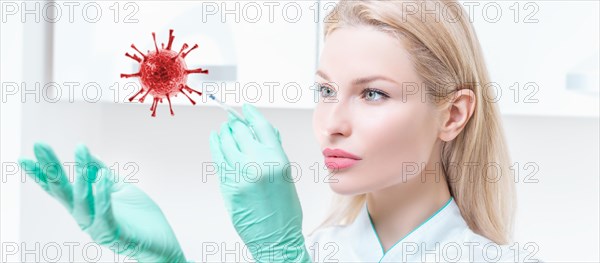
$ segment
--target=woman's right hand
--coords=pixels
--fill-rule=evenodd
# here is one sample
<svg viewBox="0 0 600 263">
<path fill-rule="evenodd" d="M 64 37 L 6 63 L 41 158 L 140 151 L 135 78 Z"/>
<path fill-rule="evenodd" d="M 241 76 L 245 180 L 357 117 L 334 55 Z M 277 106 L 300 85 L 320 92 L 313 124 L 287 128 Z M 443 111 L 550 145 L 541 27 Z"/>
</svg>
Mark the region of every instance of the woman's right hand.
<svg viewBox="0 0 600 263">
<path fill-rule="evenodd" d="M 289 160 L 282 146 L 278 131 L 252 104 L 243 104 L 244 115 L 251 127 L 247 126 L 230 114 L 228 121 L 222 124 L 220 133 L 211 132 L 210 141 L 210 148 L 212 157 L 217 169 L 221 193 L 233 224 L 237 232 L 248 248 L 256 262 L 312 262 L 309 254 L 305 246 L 305 241 L 302 231 L 302 209 L 296 190 Z M 250 128 L 254 129 L 255 139 Z"/>
<path fill-rule="evenodd" d="M 34 151 L 37 161 L 21 158 L 19 162 L 22 168 L 33 179 L 48 193 L 64 205 L 83 231 L 89 234 L 94 241 L 101 245 L 108 247 L 116 253 L 134 258 L 140 262 L 187 262 L 173 231 L 158 205 L 147 195 L 135 185 L 121 181 L 118 175 L 112 173 L 103 163 L 92 156 L 84 145 L 79 145 L 76 150 L 75 181 L 73 186 L 69 181 L 59 160 L 49 145 L 37 142 L 34 146 Z"/>
</svg>

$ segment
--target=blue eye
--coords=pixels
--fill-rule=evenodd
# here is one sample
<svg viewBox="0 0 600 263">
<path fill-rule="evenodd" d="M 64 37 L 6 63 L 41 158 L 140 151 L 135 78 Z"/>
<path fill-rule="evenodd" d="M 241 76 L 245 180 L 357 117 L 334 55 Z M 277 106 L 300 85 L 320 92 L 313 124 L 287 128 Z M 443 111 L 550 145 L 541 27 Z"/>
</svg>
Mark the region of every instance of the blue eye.
<svg viewBox="0 0 600 263">
<path fill-rule="evenodd" d="M 390 97 L 384 92 L 380 90 L 371 88 L 367 88 L 363 90 L 363 96 L 372 98 L 377 95 L 381 96 L 383 98 L 381 99 L 386 99 Z M 366 99 L 368 100 L 373 101 L 377 101 L 380 99 Z"/>
<path fill-rule="evenodd" d="M 334 96 L 335 94 L 335 90 L 329 86 L 327 85 L 319 84 L 319 90 L 318 90 L 321 96 L 324 97 Z M 331 95 L 332 94 L 334 95 Z"/>
<path fill-rule="evenodd" d="M 384 99 L 389 98 L 389 95 L 388 95 L 384 92 L 380 90 L 371 88 L 367 88 L 363 90 L 362 95 L 370 101 L 376 101 Z M 318 92 L 319 92 L 321 97 L 332 97 L 336 95 L 336 90 L 330 86 L 325 84 L 318 84 L 319 87 Z M 379 100 L 377 96 L 381 97 Z"/>
</svg>

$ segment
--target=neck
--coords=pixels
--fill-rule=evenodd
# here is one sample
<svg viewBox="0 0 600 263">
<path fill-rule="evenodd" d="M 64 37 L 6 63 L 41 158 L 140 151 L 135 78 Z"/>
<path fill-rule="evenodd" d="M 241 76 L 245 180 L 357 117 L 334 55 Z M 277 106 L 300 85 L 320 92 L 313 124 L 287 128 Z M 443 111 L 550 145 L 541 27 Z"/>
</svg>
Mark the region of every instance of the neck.
<svg viewBox="0 0 600 263">
<path fill-rule="evenodd" d="M 451 196 L 444 174 L 439 168 L 435 169 L 432 167 L 423 171 L 421 175 L 395 185 L 373 192 L 367 193 L 366 198 L 369 214 L 384 250 L 387 251 L 391 246 L 404 237 L 426 220 L 438 210 L 447 203 Z"/>
</svg>

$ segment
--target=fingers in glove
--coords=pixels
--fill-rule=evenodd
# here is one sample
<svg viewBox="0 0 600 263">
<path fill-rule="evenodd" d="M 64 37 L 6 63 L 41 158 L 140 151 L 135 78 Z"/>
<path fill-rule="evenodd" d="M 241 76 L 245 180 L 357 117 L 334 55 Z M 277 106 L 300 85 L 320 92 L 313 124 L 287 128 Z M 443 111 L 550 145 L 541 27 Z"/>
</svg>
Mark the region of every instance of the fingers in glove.
<svg viewBox="0 0 600 263">
<path fill-rule="evenodd" d="M 231 133 L 238 147 L 242 153 L 247 154 L 254 154 L 260 144 L 255 140 L 251 130 L 248 126 L 231 114 L 229 114 L 229 126 L 231 130 Z"/>
<path fill-rule="evenodd" d="M 221 149 L 221 144 L 219 136 L 216 131 L 211 131 L 209 140 L 210 150 L 212 158 L 212 159 L 218 170 L 223 169 L 225 169 L 228 165 Z M 222 173 L 217 173 L 220 174 Z"/>
<path fill-rule="evenodd" d="M 30 159 L 20 158 L 19 161 L 20 166 L 26 173 L 26 174 L 45 190 L 47 193 L 51 194 L 50 190 L 48 186 L 46 176 L 41 170 L 39 164 Z"/>
<path fill-rule="evenodd" d="M 228 124 L 228 122 L 222 123 L 221 130 L 219 136 L 221 142 L 221 146 L 222 152 L 228 164 L 232 167 L 236 167 L 242 160 L 243 156 L 238 147 L 234 139 Z"/>
<path fill-rule="evenodd" d="M 55 197 L 71 212 L 72 210 L 73 196 L 71 184 L 66 176 L 61 163 L 54 152 L 51 147 L 43 143 L 38 142 L 34 144 L 34 153 L 38 161 L 41 170 L 46 176 L 47 183 L 50 193 Z"/>
<path fill-rule="evenodd" d="M 75 156 L 76 164 L 76 174 L 73 191 L 74 200 L 73 205 L 73 216 L 82 230 L 86 230 L 93 222 L 94 216 L 94 201 L 92 187 L 93 182 L 96 178 L 96 173 L 100 170 L 92 165 L 88 165 L 90 162 L 90 155 L 88 149 L 83 145 L 77 145 Z"/>
<path fill-rule="evenodd" d="M 104 245 L 108 245 L 117 240 L 119 235 L 119 230 L 113 214 L 111 198 L 112 190 L 110 176 L 110 171 L 106 168 L 101 168 L 98 173 L 98 181 L 92 184 L 92 188 L 94 199 L 94 217 L 92 225 L 86 230 L 98 244 Z"/>
<path fill-rule="evenodd" d="M 268 120 L 259 112 L 257 108 L 250 104 L 244 103 L 242 108 L 244 115 L 252 127 L 259 141 L 264 144 L 270 146 L 275 147 L 279 145 L 279 140 L 276 133 L 274 128 Z"/>
<path fill-rule="evenodd" d="M 280 144 L 282 144 L 282 139 L 281 141 L 280 133 L 278 129 L 274 127 L 274 128 L 276 132 L 279 143 Z"/>
</svg>

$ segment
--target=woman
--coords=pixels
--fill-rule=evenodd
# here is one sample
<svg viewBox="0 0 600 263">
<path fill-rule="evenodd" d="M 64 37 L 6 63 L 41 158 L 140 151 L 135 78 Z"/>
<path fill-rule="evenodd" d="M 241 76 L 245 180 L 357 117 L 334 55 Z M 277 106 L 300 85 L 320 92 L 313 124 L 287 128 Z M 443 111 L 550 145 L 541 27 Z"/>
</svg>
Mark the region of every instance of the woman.
<svg viewBox="0 0 600 263">
<path fill-rule="evenodd" d="M 290 168 L 275 131 L 256 110 L 245 105 L 244 110 L 258 134 L 259 142 L 253 141 L 249 128 L 233 119 L 223 126 L 219 135 L 211 134 L 211 149 L 215 161 L 224 163 L 221 186 L 233 221 L 239 234 L 259 261 L 305 261 L 309 257 L 314 261 L 360 262 L 480 261 L 533 261 L 531 252 L 521 250 L 518 243 L 509 244 L 515 206 L 514 183 L 510 174 L 510 164 L 497 106 L 489 99 L 491 92 L 486 84 L 490 81 L 478 41 L 464 9 L 454 1 L 341 1 L 325 20 L 325 44 L 316 76 L 321 97 L 314 111 L 313 120 L 314 133 L 321 146 L 327 166 L 333 173 L 330 186 L 340 197 L 322 227 L 304 240 L 301 229 L 302 213 L 292 184 Z M 223 182 L 240 173 L 255 178 L 270 178 L 262 180 Z M 280 165 L 272 167 L 260 166 L 258 170 L 234 168 L 262 164 L 269 161 Z"/>
<path fill-rule="evenodd" d="M 210 149 L 219 174 L 222 195 L 235 228 L 254 258 L 260 262 L 291 262 L 334 261 L 338 262 L 507 261 L 528 261 L 531 254 L 510 243 L 514 206 L 514 183 L 509 175 L 509 161 L 497 106 L 486 98 L 489 79 L 477 39 L 464 9 L 454 1 L 341 1 L 326 19 L 324 47 L 316 76 L 321 96 L 313 114 L 313 131 L 323 150 L 326 165 L 332 174 L 330 186 L 339 195 L 330 215 L 319 228 L 305 238 L 302 229 L 302 211 L 294 185 L 293 169 L 282 147 L 278 131 L 252 105 L 244 104 L 243 109 L 250 128 L 232 116 L 223 124 L 219 133 L 211 132 Z M 168 223 L 155 203 L 135 186 L 123 183 L 81 145 L 77 151 L 77 176 L 73 187 L 69 184 L 56 156 L 48 146 L 36 143 L 35 151 L 38 162 L 23 159 L 20 164 L 47 191 L 63 203 L 81 226 L 96 242 L 145 262 L 182 262 L 186 259 Z M 438 10 L 438 18 L 425 15 L 423 10 Z"/>
</svg>

